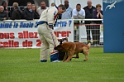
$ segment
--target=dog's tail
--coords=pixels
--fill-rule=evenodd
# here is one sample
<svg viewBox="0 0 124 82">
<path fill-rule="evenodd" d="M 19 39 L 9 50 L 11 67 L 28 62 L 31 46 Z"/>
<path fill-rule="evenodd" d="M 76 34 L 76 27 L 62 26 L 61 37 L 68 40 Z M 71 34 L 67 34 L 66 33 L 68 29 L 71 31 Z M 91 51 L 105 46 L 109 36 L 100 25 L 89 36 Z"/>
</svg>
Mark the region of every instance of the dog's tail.
<svg viewBox="0 0 124 82">
<path fill-rule="evenodd" d="M 92 43 L 88 43 L 87 45 L 89 49 L 91 45 L 91 44 Z"/>
</svg>

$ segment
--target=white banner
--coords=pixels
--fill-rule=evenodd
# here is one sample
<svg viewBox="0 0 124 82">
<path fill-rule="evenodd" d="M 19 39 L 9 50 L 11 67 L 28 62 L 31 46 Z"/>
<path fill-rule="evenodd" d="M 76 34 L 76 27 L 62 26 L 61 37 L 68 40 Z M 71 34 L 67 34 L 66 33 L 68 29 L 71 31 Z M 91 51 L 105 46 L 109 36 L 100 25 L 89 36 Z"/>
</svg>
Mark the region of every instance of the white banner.
<svg viewBox="0 0 124 82">
<path fill-rule="evenodd" d="M 0 47 L 9 48 L 39 48 L 41 45 L 41 41 L 39 40 L 39 36 L 37 32 L 37 27 L 35 27 L 36 21 L 36 20 L 34 21 L 6 21 L 2 22 L 1 20 L 0 25 Z M 54 31 L 57 37 L 60 38 L 64 37 L 68 37 L 68 40 L 73 42 L 73 21 L 71 20 L 58 20 L 58 22 L 57 22 L 55 27 L 54 28 L 55 31 Z"/>
</svg>

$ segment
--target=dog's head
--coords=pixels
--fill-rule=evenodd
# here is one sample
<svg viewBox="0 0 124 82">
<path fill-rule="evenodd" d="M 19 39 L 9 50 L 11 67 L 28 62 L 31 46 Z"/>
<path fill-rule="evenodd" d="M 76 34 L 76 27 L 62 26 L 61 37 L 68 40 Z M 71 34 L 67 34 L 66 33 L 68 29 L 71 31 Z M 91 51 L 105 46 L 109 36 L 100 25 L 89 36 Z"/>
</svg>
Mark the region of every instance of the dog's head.
<svg viewBox="0 0 124 82">
<path fill-rule="evenodd" d="M 64 48 L 63 49 L 62 44 L 61 44 L 57 46 L 53 49 L 60 51 L 62 51 Z"/>
</svg>

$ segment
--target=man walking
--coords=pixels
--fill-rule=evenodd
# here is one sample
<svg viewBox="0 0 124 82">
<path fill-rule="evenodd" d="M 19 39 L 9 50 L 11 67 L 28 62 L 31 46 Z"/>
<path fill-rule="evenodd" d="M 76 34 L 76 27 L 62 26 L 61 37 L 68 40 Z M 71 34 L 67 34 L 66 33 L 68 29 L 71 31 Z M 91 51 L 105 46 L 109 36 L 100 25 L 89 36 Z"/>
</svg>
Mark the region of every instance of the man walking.
<svg viewBox="0 0 124 82">
<path fill-rule="evenodd" d="M 53 28 L 56 21 L 56 19 L 58 15 L 63 13 L 63 11 L 64 13 L 66 9 L 63 5 L 59 5 L 58 8 L 58 9 L 55 7 L 51 7 L 43 11 L 39 20 L 37 24 L 38 26 L 38 31 L 40 38 L 40 39 L 42 42 L 41 50 L 40 55 L 40 61 L 43 62 L 47 62 L 47 57 L 49 53 L 48 49 L 49 51 L 50 49 L 50 58 L 51 62 L 57 62 L 58 60 L 58 56 L 57 54 L 58 52 L 54 50 L 54 47 L 58 45 L 59 44 L 57 39 L 53 31 Z"/>
</svg>

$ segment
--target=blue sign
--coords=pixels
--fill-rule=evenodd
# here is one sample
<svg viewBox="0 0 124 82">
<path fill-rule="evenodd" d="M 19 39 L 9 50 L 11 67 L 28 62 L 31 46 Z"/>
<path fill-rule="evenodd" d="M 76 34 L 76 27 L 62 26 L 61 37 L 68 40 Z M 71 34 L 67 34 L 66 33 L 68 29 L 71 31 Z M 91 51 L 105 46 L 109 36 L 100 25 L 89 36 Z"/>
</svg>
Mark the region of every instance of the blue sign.
<svg viewBox="0 0 124 82">
<path fill-rule="evenodd" d="M 117 53 L 115 52 L 119 53 L 123 53 L 124 51 L 124 0 L 103 0 L 104 17 L 104 52 L 107 53 Z"/>
<path fill-rule="evenodd" d="M 5 22 L 0 22 L 0 28 L 12 28 L 12 22 L 7 23 Z"/>
<path fill-rule="evenodd" d="M 69 26 L 69 28 L 72 23 L 72 20 L 67 20 L 65 21 L 57 21 L 55 25 L 55 27 L 65 27 Z"/>
</svg>

